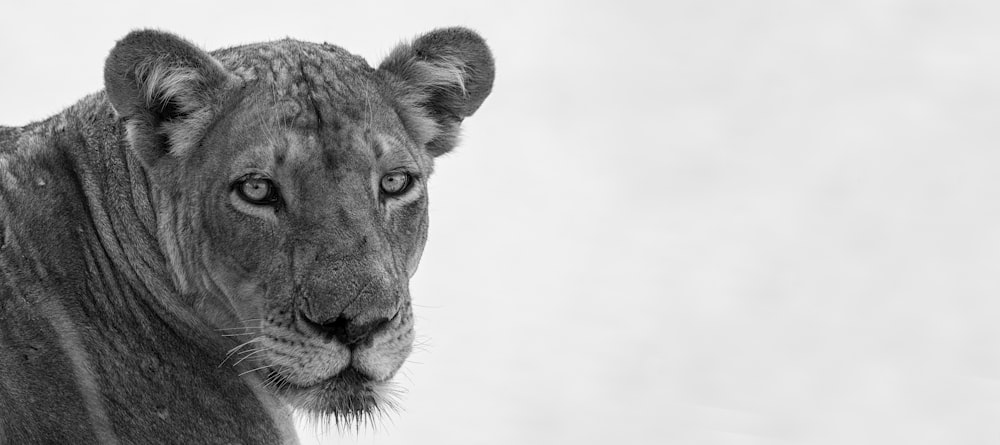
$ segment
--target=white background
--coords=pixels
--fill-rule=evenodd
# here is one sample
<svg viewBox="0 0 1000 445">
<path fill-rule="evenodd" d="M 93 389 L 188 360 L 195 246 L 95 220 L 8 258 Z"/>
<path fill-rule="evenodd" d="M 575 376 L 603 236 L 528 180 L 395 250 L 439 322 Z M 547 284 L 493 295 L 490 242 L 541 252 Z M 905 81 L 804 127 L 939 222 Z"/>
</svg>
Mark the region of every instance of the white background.
<svg viewBox="0 0 1000 445">
<path fill-rule="evenodd" d="M 302 435 L 305 443 L 424 444 L 1000 444 L 1000 175 L 1000 129 L 1000 3 L 988 1 L 801 1 L 521 2 L 242 2 L 225 6 L 203 1 L 46 4 L 3 0 L 0 24 L 0 123 L 13 125 L 47 117 L 102 86 L 102 61 L 116 40 L 133 28 L 154 27 L 177 32 L 207 49 L 288 36 L 338 44 L 377 63 L 397 41 L 443 25 L 465 25 L 482 32 L 496 53 L 497 76 L 493 94 L 466 124 L 463 146 L 439 162 L 432 183 L 431 239 L 413 287 L 423 347 L 403 369 L 404 409 L 373 431 Z"/>
</svg>

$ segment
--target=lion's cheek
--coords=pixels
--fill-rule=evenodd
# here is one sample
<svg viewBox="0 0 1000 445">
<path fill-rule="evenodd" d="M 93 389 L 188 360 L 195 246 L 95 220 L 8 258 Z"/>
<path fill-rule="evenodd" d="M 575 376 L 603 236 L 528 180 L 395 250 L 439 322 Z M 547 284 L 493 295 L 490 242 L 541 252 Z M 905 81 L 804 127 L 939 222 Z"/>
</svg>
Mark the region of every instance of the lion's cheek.
<svg viewBox="0 0 1000 445">
<path fill-rule="evenodd" d="M 284 231 L 271 221 L 256 218 L 238 211 L 228 204 L 226 198 L 210 204 L 206 212 L 211 212 L 213 216 L 203 223 L 210 245 L 208 251 L 214 258 L 214 263 L 234 270 L 231 271 L 251 276 L 262 276 L 280 266 L 283 259 L 281 247 L 284 240 Z"/>
</svg>

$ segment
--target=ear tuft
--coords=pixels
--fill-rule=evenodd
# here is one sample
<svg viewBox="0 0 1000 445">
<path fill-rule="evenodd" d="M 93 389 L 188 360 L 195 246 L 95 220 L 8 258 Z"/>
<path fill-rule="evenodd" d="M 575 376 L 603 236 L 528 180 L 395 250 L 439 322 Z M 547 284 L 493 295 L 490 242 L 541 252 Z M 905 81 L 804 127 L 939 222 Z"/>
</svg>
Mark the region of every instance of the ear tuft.
<svg viewBox="0 0 1000 445">
<path fill-rule="evenodd" d="M 151 30 L 133 31 L 115 45 L 105 64 L 105 89 L 112 105 L 121 118 L 125 120 L 130 142 L 148 167 L 167 153 L 181 155 L 196 145 L 215 116 L 219 94 L 236 79 L 215 59 L 194 45 L 172 34 Z"/>
<path fill-rule="evenodd" d="M 465 28 L 456 27 L 435 30 L 421 36 L 409 44 L 399 44 L 379 66 L 380 71 L 390 73 L 400 81 L 395 97 L 403 122 L 419 144 L 423 144 L 435 156 L 448 152 L 456 145 L 460 124 L 464 118 L 472 115 L 491 92 L 495 72 L 493 57 L 483 38 L 473 31 Z"/>
</svg>

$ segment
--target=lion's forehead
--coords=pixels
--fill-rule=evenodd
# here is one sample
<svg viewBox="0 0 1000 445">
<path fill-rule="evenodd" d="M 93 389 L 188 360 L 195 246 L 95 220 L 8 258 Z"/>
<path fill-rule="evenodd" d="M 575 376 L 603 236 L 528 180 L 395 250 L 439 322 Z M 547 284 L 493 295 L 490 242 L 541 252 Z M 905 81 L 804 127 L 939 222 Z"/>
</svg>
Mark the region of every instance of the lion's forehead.
<svg viewBox="0 0 1000 445">
<path fill-rule="evenodd" d="M 367 72 L 374 71 L 364 59 L 334 45 L 312 43 L 286 39 L 278 41 L 259 43 L 219 50 L 212 53 L 225 67 L 245 80 L 266 80 L 279 85 L 284 85 L 295 81 L 294 76 L 301 73 L 304 66 L 321 69 L 323 77 L 329 81 L 335 81 L 346 73 Z"/>
<path fill-rule="evenodd" d="M 384 99 L 379 80 L 365 60 L 333 45 L 286 40 L 277 41 L 221 50 L 215 55 L 229 70 L 242 78 L 248 87 L 246 94 L 252 97 L 251 110 L 255 122 L 287 129 L 306 130 L 309 134 L 321 129 L 333 143 L 328 145 L 343 148 L 359 148 L 357 142 L 361 140 L 377 143 L 360 144 L 380 155 L 387 139 L 394 142 L 393 146 L 405 145 L 408 139 L 398 117 L 389 102 Z M 373 132 L 380 136 L 372 137 Z"/>
<path fill-rule="evenodd" d="M 322 125 L 337 127 L 349 124 L 344 120 L 361 121 L 370 116 L 378 108 L 385 108 L 373 76 L 374 70 L 361 58 L 333 45 L 323 45 L 291 40 L 278 41 L 222 50 L 216 56 L 229 70 L 239 76 L 249 85 L 256 85 L 259 93 L 266 101 L 281 105 L 274 110 L 279 112 L 275 117 L 284 124 L 312 129 Z"/>
</svg>

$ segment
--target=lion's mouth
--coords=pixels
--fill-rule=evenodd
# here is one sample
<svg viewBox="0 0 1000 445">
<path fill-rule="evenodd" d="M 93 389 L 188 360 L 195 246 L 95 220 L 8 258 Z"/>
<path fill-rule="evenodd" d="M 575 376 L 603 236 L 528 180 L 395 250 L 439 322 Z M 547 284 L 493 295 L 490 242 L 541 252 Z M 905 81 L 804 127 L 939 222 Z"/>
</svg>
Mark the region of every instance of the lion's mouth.
<svg viewBox="0 0 1000 445">
<path fill-rule="evenodd" d="M 312 416 L 331 417 L 340 425 L 360 424 L 366 421 L 373 421 L 375 415 L 395 408 L 394 396 L 395 392 L 390 383 L 375 381 L 353 367 L 349 366 L 334 376 L 312 385 L 304 386 L 293 383 L 276 370 L 268 371 L 267 383 L 274 386 L 276 394 L 294 407 Z"/>
</svg>

